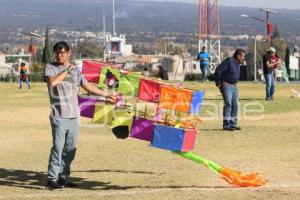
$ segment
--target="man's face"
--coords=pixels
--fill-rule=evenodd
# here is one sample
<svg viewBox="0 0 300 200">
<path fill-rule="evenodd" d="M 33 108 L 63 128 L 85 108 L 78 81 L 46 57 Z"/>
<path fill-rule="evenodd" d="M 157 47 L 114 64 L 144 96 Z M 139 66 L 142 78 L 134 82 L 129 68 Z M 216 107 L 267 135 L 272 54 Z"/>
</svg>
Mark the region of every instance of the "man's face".
<svg viewBox="0 0 300 200">
<path fill-rule="evenodd" d="M 57 50 L 55 53 L 56 60 L 59 64 L 63 64 L 67 62 L 69 58 L 69 52 L 68 52 L 63 48 L 64 49 Z"/>
<path fill-rule="evenodd" d="M 242 52 L 242 53 L 237 56 L 237 60 L 239 64 L 242 64 L 244 62 L 245 58 L 245 53 Z"/>
</svg>

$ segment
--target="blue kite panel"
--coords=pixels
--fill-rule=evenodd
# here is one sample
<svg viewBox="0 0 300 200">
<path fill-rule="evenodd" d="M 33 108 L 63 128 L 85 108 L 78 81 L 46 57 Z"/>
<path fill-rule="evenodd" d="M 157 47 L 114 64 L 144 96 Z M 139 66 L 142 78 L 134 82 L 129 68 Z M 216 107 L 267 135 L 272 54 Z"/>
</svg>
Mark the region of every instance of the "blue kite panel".
<svg viewBox="0 0 300 200">
<path fill-rule="evenodd" d="M 193 114 L 199 114 L 201 111 L 202 103 L 204 96 L 205 92 L 203 91 L 195 91 L 194 93 L 193 91 L 192 98 L 190 108 L 190 113 Z"/>
<path fill-rule="evenodd" d="M 154 133 L 152 143 L 151 141 L 151 146 L 168 150 L 175 151 L 181 151 L 183 145 L 184 139 L 184 134 L 185 134 L 183 129 L 176 128 L 165 126 L 159 125 L 155 125 L 154 129 Z"/>
</svg>

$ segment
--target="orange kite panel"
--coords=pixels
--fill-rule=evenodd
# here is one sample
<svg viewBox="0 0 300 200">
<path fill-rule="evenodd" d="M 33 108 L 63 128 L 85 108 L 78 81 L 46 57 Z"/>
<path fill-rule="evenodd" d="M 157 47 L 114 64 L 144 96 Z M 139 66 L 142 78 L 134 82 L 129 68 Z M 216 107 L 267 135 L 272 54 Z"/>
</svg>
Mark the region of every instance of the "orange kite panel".
<svg viewBox="0 0 300 200">
<path fill-rule="evenodd" d="M 171 86 L 165 85 L 163 85 L 161 86 L 160 107 L 163 108 L 179 111 L 184 112 L 189 112 L 192 95 L 192 91 L 190 90 L 182 89 Z"/>
</svg>

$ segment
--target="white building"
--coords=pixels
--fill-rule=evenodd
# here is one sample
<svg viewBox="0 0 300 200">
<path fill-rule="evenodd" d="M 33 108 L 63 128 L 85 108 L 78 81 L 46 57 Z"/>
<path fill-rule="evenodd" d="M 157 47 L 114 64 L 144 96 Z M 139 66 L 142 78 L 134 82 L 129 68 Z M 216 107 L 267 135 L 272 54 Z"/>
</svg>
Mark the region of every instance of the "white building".
<svg viewBox="0 0 300 200">
<path fill-rule="evenodd" d="M 25 62 L 25 64 L 29 65 L 30 60 L 31 56 L 30 54 L 26 54 L 20 53 L 22 54 L 0 54 L 0 74 L 11 74 L 16 72 L 17 71 L 19 66 L 21 62 Z"/>
<path fill-rule="evenodd" d="M 192 58 L 183 58 L 177 55 L 173 55 L 175 56 L 165 56 L 162 60 L 162 64 L 163 68 L 167 69 L 168 71 L 169 80 L 174 81 L 184 81 L 186 75 L 197 74 L 201 74 L 200 66 L 199 61 L 197 61 Z"/>
<path fill-rule="evenodd" d="M 105 51 L 106 57 L 113 58 L 111 57 L 124 56 L 130 56 L 133 54 L 132 51 L 132 45 L 126 44 L 126 37 L 125 35 L 115 36 L 114 36 L 110 34 L 106 35 L 106 46 Z"/>
<path fill-rule="evenodd" d="M 300 79 L 299 74 L 299 68 L 300 64 L 299 66 L 300 55 L 296 54 L 293 55 L 295 56 L 290 56 L 290 66 L 289 64 L 290 72 L 290 77 L 294 79 L 294 80 L 298 80 Z"/>
</svg>

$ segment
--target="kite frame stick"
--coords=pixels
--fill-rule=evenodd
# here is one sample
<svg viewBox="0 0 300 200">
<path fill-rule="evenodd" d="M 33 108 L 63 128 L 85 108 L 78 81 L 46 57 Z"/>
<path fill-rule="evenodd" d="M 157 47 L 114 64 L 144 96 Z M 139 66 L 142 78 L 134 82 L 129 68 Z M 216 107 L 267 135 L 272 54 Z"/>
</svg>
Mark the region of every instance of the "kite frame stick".
<svg viewBox="0 0 300 200">
<path fill-rule="evenodd" d="M 164 119 L 164 124 L 167 125 L 168 112 L 167 114 L 166 112 L 165 121 Z"/>
<path fill-rule="evenodd" d="M 147 106 L 147 104 L 146 104 L 144 112 L 144 119 L 146 119 Z"/>
</svg>

